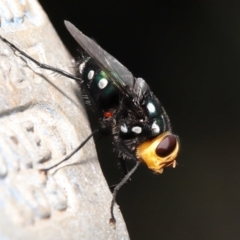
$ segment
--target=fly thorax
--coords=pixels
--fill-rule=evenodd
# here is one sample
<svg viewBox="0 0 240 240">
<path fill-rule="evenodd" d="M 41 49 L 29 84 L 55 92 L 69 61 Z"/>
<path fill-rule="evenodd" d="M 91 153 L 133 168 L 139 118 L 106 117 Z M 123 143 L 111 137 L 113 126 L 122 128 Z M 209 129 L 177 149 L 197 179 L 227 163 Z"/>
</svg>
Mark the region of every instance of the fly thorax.
<svg viewBox="0 0 240 240">
<path fill-rule="evenodd" d="M 165 111 L 161 105 L 158 100 L 155 96 L 152 96 L 145 99 L 144 98 L 144 103 L 142 104 L 146 111 L 146 113 L 148 116 L 148 126 L 151 133 L 150 132 L 149 138 L 154 137 L 160 134 L 171 130 L 168 121 L 168 117 Z"/>
</svg>

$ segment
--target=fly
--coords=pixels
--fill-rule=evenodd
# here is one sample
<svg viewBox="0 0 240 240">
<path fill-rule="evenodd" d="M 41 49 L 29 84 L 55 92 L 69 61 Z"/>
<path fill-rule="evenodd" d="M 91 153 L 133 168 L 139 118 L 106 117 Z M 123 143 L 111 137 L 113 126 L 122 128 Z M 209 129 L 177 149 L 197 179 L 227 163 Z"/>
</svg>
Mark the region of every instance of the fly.
<svg viewBox="0 0 240 240">
<path fill-rule="evenodd" d="M 0 39 L 13 49 L 17 51 L 23 56 L 32 61 L 41 68 L 53 71 L 69 78 L 75 79 L 80 86 L 86 105 L 92 105 L 98 117 L 100 128 L 95 130 L 72 152 L 57 164 L 42 171 L 47 171 L 57 166 L 68 159 L 86 144 L 91 137 L 97 133 L 101 133 L 102 129 L 112 135 L 114 148 L 118 153 L 121 165 L 125 173 L 124 178 L 115 187 L 113 191 L 113 196 L 110 208 L 111 217 L 110 223 L 115 224 L 116 221 L 113 213 L 113 209 L 116 199 L 117 192 L 130 178 L 142 161 L 155 173 L 162 173 L 165 167 L 175 167 L 179 148 L 179 140 L 177 136 L 172 133 L 169 118 L 162 105 L 150 89 L 147 83 L 141 78 L 135 78 L 129 70 L 92 40 L 85 35 L 69 22 L 65 20 L 65 25 L 72 36 L 78 43 L 81 47 L 83 51 L 83 55 L 79 63 L 77 72 L 75 76 L 57 68 L 38 62 L 4 38 L 0 36 Z M 129 172 L 127 169 L 126 160 L 133 160 L 136 164 Z"/>
</svg>

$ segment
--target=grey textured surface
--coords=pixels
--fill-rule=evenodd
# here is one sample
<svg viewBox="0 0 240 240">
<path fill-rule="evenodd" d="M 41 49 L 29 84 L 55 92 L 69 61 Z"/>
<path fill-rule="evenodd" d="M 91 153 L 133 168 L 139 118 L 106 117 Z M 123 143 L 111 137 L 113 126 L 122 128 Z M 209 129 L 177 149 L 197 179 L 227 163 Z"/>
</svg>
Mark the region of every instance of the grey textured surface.
<svg viewBox="0 0 240 240">
<path fill-rule="evenodd" d="M 7 45 L 0 41 L 0 179 L 0 239 L 129 239 L 124 221 L 116 206 L 115 213 L 117 221 L 116 230 L 109 225 L 111 195 L 99 165 L 93 141 L 88 142 L 83 148 L 68 161 L 44 175 L 38 169 L 50 166 L 59 161 L 81 143 L 91 132 L 82 101 L 75 95 L 79 90 L 77 85 L 74 81 L 41 69 L 12 51 Z M 0 7 L 1 23 L 0 34 L 36 59 L 47 64 L 60 68 L 71 73 L 71 58 L 49 22 L 47 17 L 36 1 L 0 1 Z"/>
</svg>

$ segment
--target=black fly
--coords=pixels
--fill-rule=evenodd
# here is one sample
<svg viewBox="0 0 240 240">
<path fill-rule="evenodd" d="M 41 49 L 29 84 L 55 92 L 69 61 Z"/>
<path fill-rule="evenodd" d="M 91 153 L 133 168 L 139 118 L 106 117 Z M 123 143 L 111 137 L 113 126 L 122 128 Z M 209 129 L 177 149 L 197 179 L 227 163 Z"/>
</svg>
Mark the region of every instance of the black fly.
<svg viewBox="0 0 240 240">
<path fill-rule="evenodd" d="M 83 56 L 78 66 L 77 76 L 74 76 L 62 70 L 40 63 L 0 36 L 1 40 L 8 44 L 12 49 L 17 51 L 23 56 L 29 59 L 42 68 L 53 71 L 65 76 L 76 80 L 81 88 L 86 104 L 91 104 L 98 116 L 100 126 L 100 130 L 94 130 L 88 138 L 76 149 L 56 165 L 42 170 L 47 171 L 67 160 L 85 144 L 93 135 L 102 130 L 107 131 L 112 134 L 114 147 L 118 153 L 122 165 L 125 172 L 125 177 L 116 186 L 113 191 L 113 198 L 111 204 L 111 224 L 116 222 L 113 212 L 113 208 L 118 190 L 128 181 L 141 162 L 145 162 L 148 167 L 156 173 L 162 173 L 164 168 L 170 166 L 175 167 L 179 148 L 179 141 L 177 136 L 172 134 L 169 119 L 163 107 L 150 89 L 146 82 L 141 78 L 135 78 L 130 71 L 113 57 L 101 48 L 98 44 L 78 30 L 74 25 L 65 20 L 65 25 L 70 33 L 82 48 L 84 52 Z M 128 172 L 125 164 L 127 159 L 135 160 L 135 166 Z"/>
</svg>

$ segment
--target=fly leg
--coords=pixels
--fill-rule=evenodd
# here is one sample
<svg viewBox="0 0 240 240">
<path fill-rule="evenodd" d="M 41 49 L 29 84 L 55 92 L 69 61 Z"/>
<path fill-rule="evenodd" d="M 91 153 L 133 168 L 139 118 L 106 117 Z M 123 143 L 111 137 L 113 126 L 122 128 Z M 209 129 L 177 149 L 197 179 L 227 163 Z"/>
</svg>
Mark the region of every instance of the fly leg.
<svg viewBox="0 0 240 240">
<path fill-rule="evenodd" d="M 111 224 L 115 225 L 116 221 L 115 216 L 114 218 L 113 208 L 116 201 L 116 197 L 117 193 L 122 186 L 129 180 L 132 175 L 136 170 L 140 164 L 139 160 L 138 162 L 137 160 L 135 165 L 121 181 L 121 182 L 117 184 L 117 185 L 114 189 L 113 194 L 113 198 L 112 198 L 110 210 L 111 216 L 110 220 L 109 220 Z"/>
<path fill-rule="evenodd" d="M 130 181 L 131 179 L 132 174 L 134 173 L 140 164 L 140 161 L 137 160 L 135 156 L 124 143 L 119 146 L 119 150 L 120 150 L 126 154 L 127 156 L 128 157 L 134 160 L 135 160 L 136 163 L 134 167 L 129 171 L 126 164 L 126 160 L 122 158 L 120 158 L 120 163 L 123 170 L 125 174 L 124 178 L 116 185 L 110 187 L 114 187 L 113 193 L 113 197 L 111 203 L 110 212 L 111 216 L 110 221 L 111 224 L 115 225 L 116 221 L 115 216 L 114 218 L 113 208 L 116 201 L 116 197 L 117 193 L 122 186 L 126 183 Z"/>
<path fill-rule="evenodd" d="M 50 167 L 41 169 L 39 170 L 42 171 L 46 172 L 56 167 L 66 161 L 70 158 L 84 146 L 91 138 L 91 137 L 98 132 L 98 129 L 95 129 L 81 144 L 70 153 L 66 156 L 66 157 L 56 164 Z"/>
<path fill-rule="evenodd" d="M 13 44 L 6 39 L 4 38 L 0 35 L 0 39 L 5 43 L 13 50 L 18 52 L 24 57 L 25 57 L 36 64 L 38 66 L 43 69 L 50 70 L 54 72 L 59 73 L 59 74 L 67 77 L 73 79 L 75 79 L 77 82 L 82 83 L 83 80 L 82 79 L 75 76 L 63 70 L 50 66 L 49 65 L 38 62 L 38 61 L 31 57 L 23 51 L 21 50 Z"/>
</svg>

